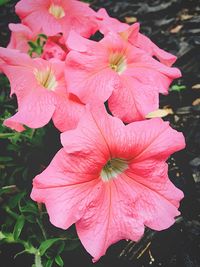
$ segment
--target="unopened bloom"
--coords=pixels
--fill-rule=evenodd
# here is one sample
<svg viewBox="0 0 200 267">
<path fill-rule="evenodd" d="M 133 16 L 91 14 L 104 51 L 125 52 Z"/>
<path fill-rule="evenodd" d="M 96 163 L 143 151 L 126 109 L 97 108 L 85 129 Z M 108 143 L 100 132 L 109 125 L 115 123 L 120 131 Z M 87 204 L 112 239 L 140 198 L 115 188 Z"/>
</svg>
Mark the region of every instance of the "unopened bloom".
<svg viewBox="0 0 200 267">
<path fill-rule="evenodd" d="M 83 36 L 88 37 L 96 31 L 98 27 L 96 23 L 95 12 L 85 3 L 79 1 L 73 0 L 22 0 L 17 3 L 16 8 L 16 12 L 19 16 L 22 21 L 22 23 L 28 26 L 33 30 L 48 35 L 46 36 L 55 35 L 61 33 L 67 36 L 71 28 Z"/>
<path fill-rule="evenodd" d="M 180 71 L 176 68 L 172 68 L 165 65 L 156 60 L 143 50 L 136 47 L 116 33 L 109 33 L 99 42 L 91 41 L 79 36 L 75 32 L 71 32 L 67 41 L 67 45 L 71 51 L 68 54 L 66 60 L 66 78 L 69 91 L 76 95 L 85 103 L 93 102 L 97 100 L 102 101 L 108 100 L 109 108 L 113 114 L 127 123 L 144 118 L 146 114 L 155 110 L 158 108 L 159 93 L 167 94 L 169 86 L 174 79 L 181 76 Z"/>
<path fill-rule="evenodd" d="M 47 61 L 40 58 L 31 59 L 28 55 L 12 49 L 4 48 L 0 48 L 1 71 L 8 77 L 11 87 L 11 95 L 16 93 L 18 105 L 18 110 L 16 114 L 10 118 L 9 118 L 4 121 L 4 125 L 9 127 L 18 131 L 23 131 L 25 125 L 31 128 L 38 128 L 47 124 L 50 120 L 52 118 L 55 125 L 61 132 L 76 127 L 79 118 L 84 109 L 84 105 L 78 100 L 78 98 L 68 93 L 66 87 L 66 83 L 64 77 L 64 62 L 56 60 Z"/>
<path fill-rule="evenodd" d="M 58 35 L 56 36 L 50 36 L 47 40 L 43 48 L 43 52 L 41 56 L 43 59 L 50 60 L 51 58 L 55 58 L 64 61 L 68 52 L 68 50 L 64 43 L 63 38 L 63 37 Z"/>
<path fill-rule="evenodd" d="M 34 201 L 45 203 L 52 224 L 65 230 L 75 222 L 78 235 L 83 245 L 96 261 L 105 253 L 108 246 L 122 239 L 139 240 L 143 234 L 145 225 L 155 230 L 162 230 L 171 226 L 175 222 L 174 218 L 180 214 L 178 210 L 180 200 L 183 198 L 183 193 L 172 184 L 167 176 L 168 168 L 166 161 L 170 154 L 184 148 L 184 139 L 182 134 L 172 129 L 167 122 L 164 122 L 160 119 L 155 119 L 131 123 L 125 126 L 120 120 L 107 114 L 104 108 L 97 105 L 96 108 L 88 108 L 80 120 L 76 129 L 65 132 L 60 136 L 63 147 L 56 155 L 48 167 L 33 180 L 33 188 L 31 196 Z"/>
</svg>

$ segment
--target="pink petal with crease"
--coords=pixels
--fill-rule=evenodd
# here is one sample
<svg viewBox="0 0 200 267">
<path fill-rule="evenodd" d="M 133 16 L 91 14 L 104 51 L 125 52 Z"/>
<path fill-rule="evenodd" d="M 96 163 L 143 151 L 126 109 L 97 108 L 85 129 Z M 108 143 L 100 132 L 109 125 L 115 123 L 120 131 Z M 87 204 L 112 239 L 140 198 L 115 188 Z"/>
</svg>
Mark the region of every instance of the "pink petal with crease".
<svg viewBox="0 0 200 267">
<path fill-rule="evenodd" d="M 20 125 L 25 125 L 31 128 L 38 128 L 43 126 L 47 124 L 50 120 L 55 110 L 55 102 L 54 98 L 52 94 L 48 94 L 44 91 L 43 90 L 42 92 L 40 88 L 34 88 L 34 92 L 30 93 L 23 101 L 23 102 L 20 106 L 19 110 L 15 115 L 10 118 L 9 118 L 4 121 L 4 125 L 13 129 L 18 130 L 19 130 Z"/>
<path fill-rule="evenodd" d="M 119 87 L 115 87 L 112 94 L 108 100 L 109 108 L 113 115 L 116 116 L 126 123 L 130 123 L 130 122 L 144 119 L 146 114 L 156 109 L 159 104 L 158 93 L 149 86 L 144 84 L 129 76 L 123 75 L 121 77 L 121 84 Z"/>
<path fill-rule="evenodd" d="M 62 148 L 56 155 L 52 161 L 50 166 L 41 174 L 36 177 L 33 182 L 33 189 L 31 195 L 32 199 L 38 202 L 45 202 L 47 210 L 50 216 L 50 221 L 56 226 L 61 228 L 66 229 L 82 217 L 84 212 L 86 208 L 86 203 L 92 200 L 89 198 L 96 195 L 94 194 L 100 194 L 100 190 L 99 181 L 95 179 L 95 175 L 89 172 L 89 167 L 91 164 L 91 162 L 87 162 L 87 159 L 81 158 L 82 160 L 81 164 L 79 164 L 79 159 L 75 156 L 69 156 Z M 82 173 L 85 173 L 83 177 Z"/>
<path fill-rule="evenodd" d="M 130 26 L 125 23 L 123 23 L 118 20 L 115 18 L 110 17 L 107 12 L 106 9 L 102 8 L 101 9 L 100 8 L 96 14 L 98 20 L 99 30 L 101 33 L 105 35 L 109 33 L 109 32 L 113 32 L 117 33 L 118 32 L 122 32 L 128 29 L 129 27 Z"/>
</svg>

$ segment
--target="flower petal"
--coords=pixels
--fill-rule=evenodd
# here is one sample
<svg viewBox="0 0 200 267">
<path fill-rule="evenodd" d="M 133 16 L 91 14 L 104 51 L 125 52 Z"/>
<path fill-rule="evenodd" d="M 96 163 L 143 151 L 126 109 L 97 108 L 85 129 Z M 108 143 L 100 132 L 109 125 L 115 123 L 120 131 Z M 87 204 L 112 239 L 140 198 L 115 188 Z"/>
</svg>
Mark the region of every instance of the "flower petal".
<svg viewBox="0 0 200 267">
<path fill-rule="evenodd" d="M 71 51 L 68 55 L 66 61 L 66 70 L 65 74 L 66 80 L 68 87 L 68 91 L 78 96 L 82 102 L 87 103 L 95 101 L 98 99 L 98 101 L 103 102 L 107 100 L 111 94 L 113 89 L 119 82 L 119 78 L 117 74 L 108 67 L 108 63 L 105 58 L 105 53 L 100 49 L 96 50 L 96 55 L 92 55 L 82 54 L 75 51 Z"/>
<path fill-rule="evenodd" d="M 171 226 L 175 221 L 176 216 L 180 215 L 180 213 L 175 205 L 172 204 L 165 196 L 160 194 L 159 191 L 155 191 L 150 188 L 144 184 L 144 185 L 136 180 L 134 176 L 128 177 L 126 173 L 124 179 L 130 187 L 134 189 L 137 193 L 138 198 L 135 202 L 135 213 L 139 215 L 142 222 L 148 227 L 155 230 L 163 230 Z M 181 200 L 183 196 L 177 188 L 177 191 Z M 170 187 L 166 188 L 170 190 Z M 162 193 L 164 193 L 164 189 L 163 191 Z"/>
<path fill-rule="evenodd" d="M 127 30 L 122 34 L 127 34 L 128 36 L 128 41 L 133 45 L 147 52 L 150 56 L 154 56 L 157 57 L 160 62 L 170 67 L 176 60 L 177 59 L 176 56 L 172 55 L 172 54 L 167 52 L 162 49 L 161 49 L 155 44 L 146 36 L 140 33 L 139 32 L 139 23 L 134 23 L 134 24 L 130 26 L 128 30 Z"/>
<path fill-rule="evenodd" d="M 79 121 L 85 110 L 85 105 L 80 102 L 77 97 L 73 96 L 69 96 L 65 95 L 67 96 L 59 96 L 57 97 L 56 108 L 52 118 L 55 126 L 62 132 L 73 129 L 76 127 Z"/>
<path fill-rule="evenodd" d="M 40 88 L 36 88 L 24 98 L 22 103 L 19 106 L 18 111 L 15 115 L 10 118 L 9 118 L 4 121 L 4 125 L 13 129 L 20 131 L 23 129 L 20 125 L 25 125 L 31 128 L 38 128 L 43 126 L 47 124 L 50 120 L 55 110 L 55 99 L 53 95 Z"/>
<path fill-rule="evenodd" d="M 91 8 L 90 8 L 88 3 L 83 3 L 85 2 L 70 0 L 72 1 L 67 0 L 69 1 L 63 1 L 64 9 L 65 9 L 67 14 L 66 16 L 66 20 L 64 20 L 64 24 L 63 26 L 64 30 L 69 27 L 69 30 L 74 30 L 82 36 L 88 38 L 98 30 L 98 25 L 96 19 L 96 12 Z M 66 35 L 65 32 L 64 35 Z M 65 26 L 67 25 L 68 27 Z"/>
<path fill-rule="evenodd" d="M 100 8 L 96 14 L 98 19 L 99 31 L 103 34 L 105 35 L 109 33 L 110 32 L 115 32 L 115 33 L 124 31 L 130 26 L 125 23 L 123 23 L 116 19 L 109 16 L 106 10 L 107 9 L 102 8 L 101 9 Z"/>
<path fill-rule="evenodd" d="M 23 65 L 33 65 L 32 60 L 26 53 L 21 53 L 17 50 L 13 49 L 0 47 L 0 59 L 6 64 L 14 66 L 19 66 L 22 61 L 23 63 Z M 19 62 L 19 58 L 20 56 L 20 60 Z"/>
<path fill-rule="evenodd" d="M 150 86 L 143 84 L 139 82 L 135 79 L 129 76 L 121 75 L 121 86 L 114 88 L 113 92 L 108 101 L 109 108 L 113 115 L 119 117 L 123 122 L 129 123 L 135 121 L 144 119 L 146 114 L 158 108 L 159 104 L 159 96 L 157 91 L 152 89 Z"/>
<path fill-rule="evenodd" d="M 4 122 L 5 125 L 22 132 L 23 128 L 22 124 L 26 125 L 29 127 L 36 128 L 41 127 L 48 123 L 54 113 L 55 110 L 58 109 L 57 113 L 55 114 L 54 121 L 57 122 L 56 126 L 65 127 L 69 129 L 70 126 L 75 127 L 78 121 L 73 122 L 73 118 L 79 119 L 83 104 L 76 101 L 71 101 L 66 90 L 66 83 L 64 77 L 64 69 L 65 63 L 56 59 L 52 59 L 48 61 L 38 58 L 32 59 L 25 54 L 13 49 L 4 48 L 0 48 L 0 59 L 2 59 L 2 71 L 5 73 L 9 80 L 11 85 L 11 95 L 16 93 L 18 104 L 18 113 Z M 76 109 L 76 115 L 72 117 L 70 108 L 61 106 L 69 103 Z M 63 123 L 60 122 L 59 116 L 63 115 L 67 117 L 69 114 L 70 121 Z"/>
<path fill-rule="evenodd" d="M 36 37 L 36 33 L 34 33 L 25 25 L 19 23 L 17 24 L 11 23 L 9 24 L 9 28 L 11 31 L 11 35 L 9 43 L 7 47 L 7 48 L 20 50 L 22 52 L 27 53 L 30 48 L 27 42 L 32 40 Z"/>
<path fill-rule="evenodd" d="M 75 130 L 68 131 L 61 134 L 61 141 L 64 148 L 68 153 L 73 153 L 77 152 L 92 156 L 97 162 L 102 161 L 102 168 L 109 158 L 112 157 L 126 158 L 129 150 L 126 147 L 125 125 L 119 119 L 111 116 L 107 114 L 105 109 L 103 105 L 96 104 L 95 106 L 87 106 L 86 111 Z M 116 143 L 118 144 L 116 147 Z"/>
<path fill-rule="evenodd" d="M 112 244 L 122 239 L 130 239 L 136 241 L 140 239 L 143 234 L 144 230 L 144 226 L 134 208 L 134 203 L 137 197 L 128 184 L 119 178 L 118 181 L 114 180 L 110 183 L 105 183 L 103 186 L 103 191 L 88 207 L 82 218 L 76 223 L 76 227 L 78 235 L 81 241 L 88 252 L 94 257 L 93 262 L 96 262 L 101 256 L 105 254 L 107 248 Z"/>
<path fill-rule="evenodd" d="M 18 14 L 22 21 L 22 23 L 26 25 L 36 32 L 41 32 L 49 36 L 58 34 L 58 33 L 62 32 L 61 22 L 56 19 L 55 17 L 50 14 L 48 10 L 50 5 L 50 1 L 44 1 L 40 0 L 34 1 L 30 0 L 26 1 L 27 0 L 22 0 L 17 3 L 16 8 L 16 13 Z"/>
<path fill-rule="evenodd" d="M 63 33 L 66 38 L 70 30 L 73 29 L 77 32 L 86 37 L 90 37 L 98 28 L 96 21 L 96 12 L 89 8 L 88 4 L 77 1 L 72 0 L 62 1 L 38 0 L 22 0 L 17 3 L 16 8 L 16 12 L 22 20 L 23 24 L 28 25 L 32 30 L 39 31 L 49 36 L 57 35 L 55 34 L 59 33 Z M 54 16 L 49 10 L 52 4 L 58 7 L 60 7 L 63 13 L 61 17 Z"/>
<path fill-rule="evenodd" d="M 159 193 L 162 196 L 170 202 L 176 207 L 177 207 L 178 209 L 180 200 L 183 198 L 183 193 L 179 189 L 175 187 L 168 177 L 168 164 L 164 162 L 157 159 L 148 159 L 143 161 L 137 162 L 133 162 L 129 164 L 129 167 L 125 172 L 128 176 L 133 178 L 134 180 L 148 188 Z"/>
<path fill-rule="evenodd" d="M 71 30 L 67 39 L 66 44 L 69 50 L 73 50 L 81 52 L 87 52 L 90 48 L 93 43 L 93 41 L 87 39 L 81 36 L 77 33 L 75 31 Z M 95 45 L 95 42 L 94 43 Z"/>
<path fill-rule="evenodd" d="M 185 144 L 184 137 L 182 133 L 178 132 L 170 127 L 168 122 L 164 122 L 159 118 L 158 118 L 137 122 L 132 123 L 126 126 L 127 134 L 127 138 L 130 145 L 133 148 L 134 162 L 152 158 L 155 159 L 166 160 L 169 156 L 175 152 L 184 148 Z"/>
<path fill-rule="evenodd" d="M 33 189 L 30 197 L 35 201 L 45 203 L 50 219 L 51 223 L 60 228 L 66 229 L 82 217 L 87 207 L 87 203 L 97 196 L 101 193 L 101 181 L 97 179 L 92 168 L 90 160 L 85 158 L 67 154 L 62 148 L 55 156 L 48 168 L 39 175 L 33 180 Z M 96 170 L 95 162 L 93 165 Z"/>
<path fill-rule="evenodd" d="M 129 63 L 129 67 L 124 73 L 124 74 L 129 75 L 137 79 L 142 83 L 151 85 L 152 86 L 152 90 L 156 90 L 161 93 L 166 94 L 168 93 L 168 90 L 169 86 L 174 79 L 181 77 L 181 73 L 179 69 L 166 66 L 163 64 L 152 58 L 149 55 L 142 53 L 138 57 L 138 59 L 133 58 L 136 57 L 133 54 L 133 57 L 132 63 Z"/>
</svg>

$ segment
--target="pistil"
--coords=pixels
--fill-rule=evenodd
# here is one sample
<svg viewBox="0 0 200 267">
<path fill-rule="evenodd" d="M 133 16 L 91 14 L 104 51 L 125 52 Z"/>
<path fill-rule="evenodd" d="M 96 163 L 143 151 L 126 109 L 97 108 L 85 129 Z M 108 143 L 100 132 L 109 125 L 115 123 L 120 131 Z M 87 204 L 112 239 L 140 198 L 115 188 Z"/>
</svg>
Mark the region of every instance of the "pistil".
<svg viewBox="0 0 200 267">
<path fill-rule="evenodd" d="M 127 66 L 126 61 L 126 59 L 124 55 L 120 53 L 116 52 L 112 54 L 111 55 L 109 59 L 109 64 L 110 68 L 120 74 L 124 72 Z"/>
</svg>

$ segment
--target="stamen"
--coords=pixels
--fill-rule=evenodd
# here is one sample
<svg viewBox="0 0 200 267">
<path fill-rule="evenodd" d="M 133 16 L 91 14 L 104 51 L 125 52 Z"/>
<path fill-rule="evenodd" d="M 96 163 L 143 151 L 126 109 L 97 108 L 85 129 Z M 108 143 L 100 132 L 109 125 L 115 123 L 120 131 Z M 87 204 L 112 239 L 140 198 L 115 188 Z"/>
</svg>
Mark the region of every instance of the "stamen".
<svg viewBox="0 0 200 267">
<path fill-rule="evenodd" d="M 56 78 L 51 69 L 49 68 L 45 69 L 47 70 L 40 70 L 36 69 L 34 72 L 34 74 L 39 84 L 43 86 L 45 88 L 50 90 L 54 90 L 56 88 L 57 84 Z"/>
<path fill-rule="evenodd" d="M 54 16 L 56 19 L 60 19 L 65 16 L 65 14 L 64 10 L 61 6 L 52 4 L 51 5 L 48 10 L 50 14 Z"/>
<path fill-rule="evenodd" d="M 110 68 L 114 70 L 115 71 L 120 74 L 124 72 L 127 66 L 126 61 L 126 59 L 124 55 L 117 52 L 116 52 L 112 54 L 111 55 L 109 59 L 109 64 Z"/>
</svg>

